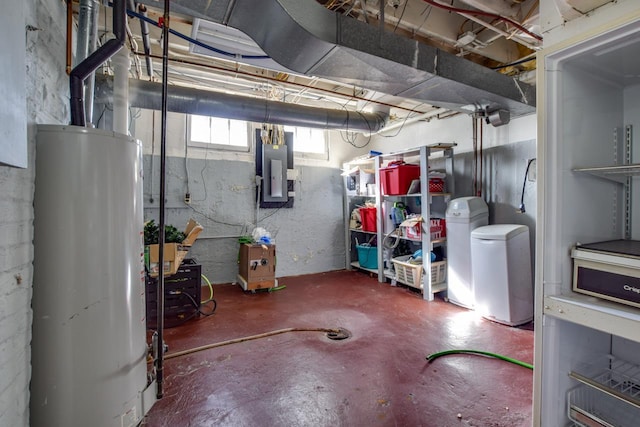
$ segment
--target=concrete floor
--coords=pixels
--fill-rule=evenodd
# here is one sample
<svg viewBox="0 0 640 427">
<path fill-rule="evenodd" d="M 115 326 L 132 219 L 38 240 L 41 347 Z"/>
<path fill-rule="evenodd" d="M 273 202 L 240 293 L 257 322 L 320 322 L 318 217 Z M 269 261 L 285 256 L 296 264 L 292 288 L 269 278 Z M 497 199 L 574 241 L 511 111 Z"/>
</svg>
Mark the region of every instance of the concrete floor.
<svg viewBox="0 0 640 427">
<path fill-rule="evenodd" d="M 169 347 L 169 354 L 203 345 L 285 328 L 347 328 L 353 337 L 340 341 L 329 340 L 323 332 L 292 332 L 215 348 L 171 359 L 165 361 L 164 397 L 153 406 L 142 425 L 148 426 L 468 426 L 518 427 L 531 425 L 532 401 L 532 370 L 496 359 L 473 355 L 449 355 L 428 363 L 425 358 L 430 353 L 451 349 L 473 349 L 494 352 L 530 363 L 533 359 L 533 326 L 514 328 L 484 320 L 473 313 L 437 298 L 432 302 L 425 302 L 420 294 L 408 288 L 383 284 L 363 272 L 340 271 L 278 279 L 285 289 L 273 292 L 246 293 L 237 285 L 214 286 L 218 306 L 214 315 L 191 320 L 183 325 L 165 330 L 165 342 Z"/>
</svg>

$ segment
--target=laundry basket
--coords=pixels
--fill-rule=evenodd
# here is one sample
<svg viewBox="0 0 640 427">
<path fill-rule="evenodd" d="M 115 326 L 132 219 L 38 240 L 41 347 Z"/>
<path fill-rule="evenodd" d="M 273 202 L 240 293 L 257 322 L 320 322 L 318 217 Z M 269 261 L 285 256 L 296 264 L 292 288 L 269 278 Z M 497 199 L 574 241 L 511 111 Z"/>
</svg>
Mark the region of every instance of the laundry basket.
<svg viewBox="0 0 640 427">
<path fill-rule="evenodd" d="M 392 260 L 396 274 L 396 281 L 417 288 L 422 288 L 422 282 L 423 266 L 421 262 L 420 264 L 410 262 L 411 254 L 394 258 Z M 431 262 L 431 281 L 432 285 L 444 282 L 446 278 L 446 260 L 436 262 Z"/>
</svg>

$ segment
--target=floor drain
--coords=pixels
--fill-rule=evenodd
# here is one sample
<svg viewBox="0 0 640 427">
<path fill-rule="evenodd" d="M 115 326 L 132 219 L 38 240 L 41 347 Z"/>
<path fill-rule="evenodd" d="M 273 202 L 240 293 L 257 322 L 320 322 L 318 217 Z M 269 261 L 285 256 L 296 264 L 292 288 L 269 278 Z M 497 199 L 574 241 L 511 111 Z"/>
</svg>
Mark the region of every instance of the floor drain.
<svg viewBox="0 0 640 427">
<path fill-rule="evenodd" d="M 326 337 L 332 340 L 343 340 L 351 337 L 351 332 L 344 328 L 340 328 L 334 331 L 327 332 Z"/>
</svg>

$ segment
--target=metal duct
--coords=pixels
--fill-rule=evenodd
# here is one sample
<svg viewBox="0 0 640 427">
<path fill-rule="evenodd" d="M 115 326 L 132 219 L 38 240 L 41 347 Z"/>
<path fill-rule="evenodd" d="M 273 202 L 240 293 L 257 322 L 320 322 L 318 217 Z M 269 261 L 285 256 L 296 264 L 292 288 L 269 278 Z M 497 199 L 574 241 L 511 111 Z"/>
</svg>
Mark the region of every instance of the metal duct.
<svg viewBox="0 0 640 427">
<path fill-rule="evenodd" d="M 221 0 L 214 2 L 207 0 L 172 0 L 172 8 L 177 12 L 237 28 L 252 37 L 270 57 L 285 67 L 296 72 L 360 86 L 392 95 L 420 100 L 433 105 L 467 113 L 481 111 L 502 109 L 509 110 L 514 117 L 535 112 L 535 88 L 482 66 L 433 47 L 387 32 L 382 32 L 367 24 L 328 10 L 314 0 Z M 159 7 L 159 2 L 154 0 L 141 0 L 140 2 Z"/>
<path fill-rule="evenodd" d="M 168 111 L 179 113 L 218 117 L 256 122 L 316 128 L 331 129 L 365 132 L 376 132 L 382 129 L 386 123 L 387 115 L 382 113 L 363 113 L 344 110 L 318 108 L 257 98 L 245 97 L 198 89 L 175 86 L 171 86 L 168 95 Z M 162 104 L 160 83 L 130 79 L 129 84 L 130 107 L 156 110 L 160 110 Z M 104 76 L 96 76 L 96 103 L 112 104 L 113 78 Z"/>
<path fill-rule="evenodd" d="M 100 4 L 97 0 L 81 0 L 79 5 L 78 24 L 76 48 L 76 63 L 80 63 L 86 59 L 89 55 L 96 50 L 98 36 L 97 36 L 99 8 Z M 93 113 L 94 74 L 93 71 L 86 79 L 86 84 L 84 89 L 85 107 L 85 115 L 88 121 L 91 122 Z"/>
</svg>

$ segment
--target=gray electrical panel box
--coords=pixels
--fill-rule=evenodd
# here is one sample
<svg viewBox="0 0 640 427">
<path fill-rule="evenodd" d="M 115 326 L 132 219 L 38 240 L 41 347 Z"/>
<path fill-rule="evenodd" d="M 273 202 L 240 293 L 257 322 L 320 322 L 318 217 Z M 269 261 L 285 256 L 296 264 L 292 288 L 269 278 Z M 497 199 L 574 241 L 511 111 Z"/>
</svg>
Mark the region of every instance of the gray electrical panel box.
<svg viewBox="0 0 640 427">
<path fill-rule="evenodd" d="M 288 202 L 287 179 L 287 145 L 262 144 L 262 181 L 263 195 L 262 200 L 266 202 Z"/>
</svg>

